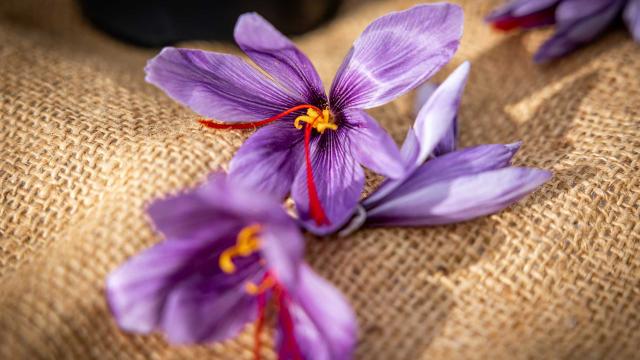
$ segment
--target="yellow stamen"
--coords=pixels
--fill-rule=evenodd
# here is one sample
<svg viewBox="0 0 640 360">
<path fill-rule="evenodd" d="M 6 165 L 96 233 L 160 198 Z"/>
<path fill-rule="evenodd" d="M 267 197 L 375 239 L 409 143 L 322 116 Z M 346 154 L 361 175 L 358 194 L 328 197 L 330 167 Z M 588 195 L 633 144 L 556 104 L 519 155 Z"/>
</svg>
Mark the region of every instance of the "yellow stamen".
<svg viewBox="0 0 640 360">
<path fill-rule="evenodd" d="M 318 132 L 322 134 L 326 129 L 337 130 L 338 126 L 333 122 L 333 118 L 330 113 L 329 109 L 322 110 L 322 114 L 320 114 L 315 110 L 310 107 L 307 111 L 307 115 L 302 115 L 297 117 L 294 122 L 294 126 L 298 129 L 302 129 L 303 125 L 300 122 L 304 122 L 312 125 Z"/>
<path fill-rule="evenodd" d="M 252 254 L 260 248 L 260 239 L 258 235 L 261 229 L 261 227 L 258 223 L 244 228 L 238 233 L 236 244 L 222 252 L 219 258 L 219 267 L 226 273 L 231 273 L 235 272 L 236 268 L 232 258 L 240 256 L 246 257 Z"/>
<path fill-rule="evenodd" d="M 263 293 L 268 290 L 276 284 L 275 279 L 271 276 L 267 276 L 259 285 L 255 285 L 255 284 L 250 282 L 245 284 L 245 290 L 248 294 L 253 295 L 257 295 Z"/>
</svg>

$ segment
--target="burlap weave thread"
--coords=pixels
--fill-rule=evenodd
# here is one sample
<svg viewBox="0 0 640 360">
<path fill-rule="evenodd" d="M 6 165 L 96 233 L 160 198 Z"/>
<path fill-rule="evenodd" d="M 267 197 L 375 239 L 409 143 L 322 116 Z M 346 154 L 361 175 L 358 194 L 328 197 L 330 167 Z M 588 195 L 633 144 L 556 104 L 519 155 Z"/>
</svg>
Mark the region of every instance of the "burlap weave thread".
<svg viewBox="0 0 640 360">
<path fill-rule="evenodd" d="M 465 35 L 454 61 L 435 78 L 439 81 L 463 60 L 472 61 L 472 72 L 460 111 L 462 145 L 525 141 L 515 163 L 553 170 L 555 177 L 536 193 L 502 213 L 457 225 L 418 229 L 379 229 L 362 231 L 346 239 L 309 239 L 308 261 L 345 293 L 357 312 L 360 328 L 358 359 L 640 359 L 640 176 L 640 49 L 623 30 L 615 30 L 587 48 L 549 66 L 533 65 L 531 55 L 549 32 L 506 35 L 493 32 L 481 18 L 501 1 L 459 0 L 466 13 Z M 198 117 L 143 81 L 143 65 L 155 53 L 119 44 L 91 29 L 70 0 L 4 0 L 0 6 L 0 359 L 251 359 L 251 326 L 237 339 L 224 344 L 171 348 L 160 335 L 136 336 L 120 332 L 108 313 L 103 292 L 105 275 L 130 256 L 160 240 L 150 229 L 143 207 L 152 199 L 200 182 L 212 169 L 223 168 L 249 132 L 218 132 L 203 129 L 194 120 Z M 336 21 L 295 40 L 311 58 L 327 85 L 355 37 L 374 17 L 412 5 L 409 1 L 349 1 Z M 371 112 L 399 142 L 412 121 L 410 96 Z M 222 44 L 184 44 L 227 51 L 233 48 Z M 265 349 L 266 358 L 275 354 Z"/>
</svg>

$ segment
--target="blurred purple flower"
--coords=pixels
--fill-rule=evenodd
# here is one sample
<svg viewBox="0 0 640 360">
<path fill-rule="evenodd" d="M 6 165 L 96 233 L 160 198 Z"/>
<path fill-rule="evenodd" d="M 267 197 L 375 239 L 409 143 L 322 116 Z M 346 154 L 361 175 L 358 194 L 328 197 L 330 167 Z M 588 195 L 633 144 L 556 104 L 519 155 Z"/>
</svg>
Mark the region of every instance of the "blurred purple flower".
<svg viewBox="0 0 640 360">
<path fill-rule="evenodd" d="M 216 174 L 205 184 L 194 191 L 153 203 L 148 211 L 158 231 L 166 237 L 165 241 L 135 256 L 108 276 L 106 288 L 109 305 L 120 327 L 130 332 L 145 333 L 160 330 L 174 343 L 194 343 L 223 340 L 234 336 L 249 322 L 256 321 L 256 357 L 260 351 L 260 332 L 263 327 L 267 303 L 271 298 L 278 304 L 278 352 L 282 358 L 317 359 L 349 359 L 356 342 L 356 322 L 354 314 L 340 293 L 303 263 L 303 239 L 295 223 L 285 212 L 278 201 L 230 182 L 224 174 Z"/>
<path fill-rule="evenodd" d="M 409 91 L 431 76 L 450 60 L 457 49 L 462 31 L 462 11 L 459 6 L 442 3 L 416 6 L 407 10 L 388 14 L 372 22 L 354 43 L 337 73 L 327 97 L 320 78 L 309 59 L 290 41 L 259 15 L 253 13 L 240 16 L 235 29 L 235 40 L 248 57 L 262 69 L 263 73 L 237 56 L 197 50 L 166 48 L 146 66 L 147 81 L 161 88 L 171 97 L 202 115 L 216 119 L 200 121 L 205 125 L 217 129 L 253 128 L 269 124 L 252 135 L 237 152 L 230 165 L 230 175 L 237 183 L 245 183 L 283 198 L 290 193 L 295 202 L 302 225 L 317 234 L 329 233 L 342 226 L 348 219 L 357 204 L 364 186 L 364 173 L 360 164 L 392 179 L 403 176 L 400 151 L 390 136 L 363 110 L 382 105 Z"/>
<path fill-rule="evenodd" d="M 508 4 L 490 14 L 487 19 L 496 29 L 509 30 L 517 28 L 529 29 L 549 25 L 556 24 L 556 32 L 538 51 L 533 58 L 537 62 L 544 62 L 564 55 L 593 40 L 614 22 L 622 16 L 636 42 L 640 42 L 640 0 L 513 0 Z"/>
<path fill-rule="evenodd" d="M 519 143 L 504 145 L 500 144 L 482 145 L 455 151 L 456 125 L 457 111 L 470 68 L 468 63 L 463 63 L 428 98 L 418 114 L 413 127 L 408 133 L 402 148 L 402 153 L 406 166 L 406 176 L 399 179 L 388 179 L 375 191 L 363 201 L 352 221 L 340 234 L 346 235 L 363 226 L 421 226 L 445 224 L 463 221 L 497 212 L 512 204 L 534 190 L 549 179 L 551 175 L 548 171 L 510 166 L 510 161 L 519 147 Z"/>
</svg>

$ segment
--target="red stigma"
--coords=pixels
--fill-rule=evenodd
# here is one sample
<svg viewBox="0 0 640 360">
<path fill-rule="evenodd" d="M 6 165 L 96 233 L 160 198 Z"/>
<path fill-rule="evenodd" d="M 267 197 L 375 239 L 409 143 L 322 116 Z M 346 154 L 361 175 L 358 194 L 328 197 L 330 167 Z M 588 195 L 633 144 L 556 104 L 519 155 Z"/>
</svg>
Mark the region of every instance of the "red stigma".
<svg viewBox="0 0 640 360">
<path fill-rule="evenodd" d="M 284 290 L 279 286 L 275 288 L 276 296 L 278 302 L 279 314 L 279 320 L 282 324 L 284 337 L 278 358 L 290 358 L 284 355 L 289 354 L 291 359 L 302 360 L 302 356 L 295 337 L 293 320 L 289 308 L 289 300 Z"/>
<path fill-rule="evenodd" d="M 278 310 L 278 314 L 279 320 L 283 329 L 283 340 L 279 350 L 279 358 L 292 358 L 298 360 L 302 360 L 302 356 L 295 337 L 293 319 L 289 310 L 290 300 L 285 289 L 275 280 L 272 290 L 273 290 Z M 254 346 L 253 351 L 255 360 L 261 360 L 261 349 L 262 343 L 261 334 L 264 328 L 267 303 L 267 291 L 262 291 L 255 296 L 257 296 L 258 316 L 255 323 L 254 342 Z M 270 273 L 266 272 L 261 283 L 274 279 Z M 291 356 L 283 356 L 286 354 Z"/>
<path fill-rule="evenodd" d="M 258 317 L 255 324 L 254 341 L 254 360 L 261 360 L 261 333 L 264 327 L 265 320 L 266 306 L 266 296 L 264 292 L 257 295 L 258 311 Z"/>
<path fill-rule="evenodd" d="M 553 20 L 555 15 L 555 7 L 547 9 L 521 17 L 502 20 L 499 20 L 492 23 L 492 27 L 498 30 L 505 31 L 512 30 L 518 28 L 523 28 L 534 27 L 534 26 L 550 24 L 550 19 Z"/>
<path fill-rule="evenodd" d="M 222 130 L 235 129 L 251 129 L 259 127 L 265 125 L 282 118 L 296 111 L 312 108 L 316 111 L 321 113 L 320 109 L 312 105 L 307 104 L 303 104 L 288 109 L 272 117 L 265 119 L 257 121 L 252 122 L 234 123 L 219 123 L 211 120 L 205 119 L 199 119 L 198 122 L 202 125 L 209 128 Z"/>
<path fill-rule="evenodd" d="M 307 124 L 305 128 L 305 150 L 306 176 L 309 200 L 310 214 L 315 221 L 317 225 L 329 225 L 330 223 L 325 213 L 318 196 L 313 175 L 312 163 L 311 162 L 310 147 L 311 133 L 313 128 L 311 124 Z"/>
</svg>

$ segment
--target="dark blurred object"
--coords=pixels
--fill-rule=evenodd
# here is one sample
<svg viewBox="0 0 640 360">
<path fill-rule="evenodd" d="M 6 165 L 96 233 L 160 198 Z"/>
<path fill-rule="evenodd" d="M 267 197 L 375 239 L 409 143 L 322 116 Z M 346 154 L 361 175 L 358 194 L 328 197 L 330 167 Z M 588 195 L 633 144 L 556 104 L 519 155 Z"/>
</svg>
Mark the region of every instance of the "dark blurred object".
<svg viewBox="0 0 640 360">
<path fill-rule="evenodd" d="M 237 0 L 233 1 L 197 0 L 80 0 L 84 14 L 99 28 L 120 39 L 141 46 L 154 47 L 166 45 L 185 40 L 232 40 L 234 25 L 239 15 L 245 12 L 256 11 L 271 22 L 274 26 L 287 35 L 301 34 L 314 28 L 330 18 L 334 15 L 341 0 Z"/>
</svg>

